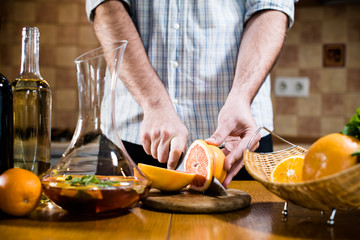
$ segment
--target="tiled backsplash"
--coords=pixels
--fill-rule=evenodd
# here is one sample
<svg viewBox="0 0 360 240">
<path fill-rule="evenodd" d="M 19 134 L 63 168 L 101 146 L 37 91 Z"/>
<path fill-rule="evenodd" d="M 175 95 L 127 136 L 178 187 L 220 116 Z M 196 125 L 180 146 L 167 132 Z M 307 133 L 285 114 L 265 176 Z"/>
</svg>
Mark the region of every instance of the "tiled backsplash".
<svg viewBox="0 0 360 240">
<path fill-rule="evenodd" d="M 339 6 L 316 6 L 296 8 L 295 23 L 289 33 L 282 53 L 272 74 L 273 79 L 278 76 L 286 76 L 291 77 L 304 76 L 310 78 L 310 93 L 308 98 L 290 98 L 273 96 L 275 131 L 280 135 L 293 138 L 316 138 L 327 133 L 339 131 L 360 104 L 360 5 Z M 53 118 L 52 125 L 56 128 L 75 128 L 78 114 L 78 102 L 76 72 L 74 62 L 75 58 L 89 50 L 98 47 L 98 42 L 93 33 L 92 26 L 88 21 L 85 12 L 85 0 L 1 0 L 0 11 L 1 22 L 0 29 L 0 70 L 11 82 L 19 73 L 21 42 L 21 29 L 25 26 L 38 26 L 40 31 L 40 69 L 43 77 L 50 83 L 53 93 Z M 323 67 L 322 51 L 323 45 L 328 43 L 342 43 L 346 45 L 346 52 L 345 67 Z"/>
<path fill-rule="evenodd" d="M 273 96 L 275 130 L 279 135 L 300 138 L 316 138 L 332 132 L 339 132 L 360 105 L 360 5 L 338 5 L 334 6 L 322 6 L 300 7 L 295 10 L 295 22 L 287 37 L 283 51 L 272 73 L 273 80 L 278 76 L 297 77 L 308 77 L 310 81 L 310 92 L 307 98 L 290 98 Z M 345 43 L 345 67 L 323 67 L 323 44 Z"/>
<path fill-rule="evenodd" d="M 78 103 L 76 71 L 74 61 L 77 57 L 91 49 L 98 47 L 99 45 L 85 12 L 85 0 L 1 0 L 0 13 L 1 19 L 0 34 L 1 32 L 0 47 L 0 71 L 12 82 L 18 75 L 20 70 L 21 36 L 22 27 L 27 26 L 38 26 L 40 33 L 40 70 L 42 77 L 48 81 L 52 89 L 53 95 L 53 111 L 52 126 L 55 128 L 65 128 L 74 129 L 77 123 L 78 111 Z"/>
</svg>

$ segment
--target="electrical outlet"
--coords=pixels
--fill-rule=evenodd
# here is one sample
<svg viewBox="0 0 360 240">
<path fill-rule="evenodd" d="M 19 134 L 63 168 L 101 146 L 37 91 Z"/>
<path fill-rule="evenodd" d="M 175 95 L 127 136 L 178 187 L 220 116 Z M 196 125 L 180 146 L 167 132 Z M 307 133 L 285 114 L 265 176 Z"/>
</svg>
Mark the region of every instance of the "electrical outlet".
<svg viewBox="0 0 360 240">
<path fill-rule="evenodd" d="M 279 96 L 292 97 L 307 97 L 309 94 L 309 87 L 310 83 L 309 78 L 305 77 L 277 77 L 275 80 L 275 95 Z"/>
</svg>

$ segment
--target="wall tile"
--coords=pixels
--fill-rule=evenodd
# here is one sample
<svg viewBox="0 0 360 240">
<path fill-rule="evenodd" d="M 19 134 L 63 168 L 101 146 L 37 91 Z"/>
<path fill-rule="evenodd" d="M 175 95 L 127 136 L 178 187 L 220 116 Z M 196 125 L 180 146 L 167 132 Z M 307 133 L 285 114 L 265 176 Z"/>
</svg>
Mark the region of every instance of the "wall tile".
<svg viewBox="0 0 360 240">
<path fill-rule="evenodd" d="M 76 72 L 75 63 L 74 66 L 65 68 L 66 67 L 58 68 L 57 69 L 56 77 L 57 79 L 57 83 L 60 89 L 61 88 L 69 88 L 78 90 L 77 89 L 77 83 Z"/>
<path fill-rule="evenodd" d="M 15 65 L 20 65 L 21 61 L 21 45 L 14 45 L 10 47 L 11 54 L 12 56 L 10 60 L 11 61 L 10 64 Z"/>
<path fill-rule="evenodd" d="M 321 82 L 320 84 L 321 78 L 321 74 L 322 70 L 320 68 L 318 69 L 300 69 L 299 71 L 299 75 L 297 76 L 301 76 L 308 77 L 310 81 L 310 93 L 314 93 L 322 91 L 321 90 Z"/>
<path fill-rule="evenodd" d="M 69 111 L 75 111 L 77 108 L 78 104 L 77 95 L 77 91 L 73 89 L 56 89 L 54 96 L 55 94 L 56 110 L 59 111 L 64 111 L 62 110 Z"/>
<path fill-rule="evenodd" d="M 341 43 L 346 41 L 347 39 L 347 21 L 343 20 L 335 19 L 336 20 L 331 20 L 323 22 L 322 37 L 324 43 Z"/>
<path fill-rule="evenodd" d="M 36 17 L 36 21 L 38 22 L 51 23 L 55 23 L 57 18 L 57 12 L 56 7 L 57 9 L 57 4 L 53 2 L 44 2 L 40 4 L 37 4 Z"/>
<path fill-rule="evenodd" d="M 299 67 L 302 68 L 309 68 L 309 69 L 321 67 L 322 65 L 322 46 L 318 44 L 301 44 L 299 47 L 299 57 Z"/>
<path fill-rule="evenodd" d="M 326 68 L 322 70 L 320 85 L 321 83 L 321 92 L 326 93 L 345 93 L 346 91 L 346 84 L 347 72 L 345 68 Z"/>
<path fill-rule="evenodd" d="M 56 48 L 53 46 L 46 45 L 42 45 L 40 49 L 39 50 L 40 54 L 39 58 L 39 62 L 40 66 L 54 66 L 56 63 Z"/>
<path fill-rule="evenodd" d="M 352 68 L 359 68 L 360 64 L 360 42 L 355 42 L 357 43 L 348 43 L 347 46 L 346 55 L 347 53 L 346 59 L 346 63 L 347 67 Z"/>
<path fill-rule="evenodd" d="M 98 41 L 94 33 L 92 25 L 88 24 L 84 26 L 80 26 L 79 31 L 79 40 L 82 44 L 83 45 L 93 45 L 91 46 L 98 44 Z"/>
<path fill-rule="evenodd" d="M 274 119 L 274 132 L 275 132 L 281 136 L 296 136 L 298 135 L 297 128 L 297 117 L 293 115 L 285 115 L 277 114 Z"/>
<path fill-rule="evenodd" d="M 355 114 L 356 110 L 356 109 L 360 107 L 360 92 L 356 92 L 358 93 L 349 93 L 344 96 L 344 100 L 345 104 L 344 109 L 345 114 L 342 116 L 345 116 L 347 120 L 347 121 Z"/>
<path fill-rule="evenodd" d="M 317 116 L 315 117 L 321 116 L 322 103 L 322 99 L 320 94 L 313 93 L 306 97 L 302 98 L 298 98 L 298 116 Z"/>
<path fill-rule="evenodd" d="M 321 43 L 322 41 L 322 32 L 321 30 L 322 26 L 322 22 L 314 21 L 303 21 L 302 24 L 303 24 L 301 29 L 300 32 L 300 39 L 302 43 Z"/>
<path fill-rule="evenodd" d="M 321 120 L 321 130 L 320 135 L 323 136 L 327 135 L 327 134 L 339 132 L 341 131 L 346 123 L 346 122 L 343 117 L 323 117 Z"/>
<path fill-rule="evenodd" d="M 285 44 L 290 44 L 288 45 L 295 44 L 299 44 L 300 42 L 300 32 L 301 28 L 300 25 L 296 24 L 293 24 L 293 25 L 286 35 Z"/>
<path fill-rule="evenodd" d="M 325 21 L 330 20 L 341 20 L 347 17 L 348 12 L 346 11 L 348 10 L 346 6 L 343 6 L 339 5 L 335 7 L 332 6 L 328 7 L 324 7 L 323 9 L 324 15 L 324 19 Z"/>
<path fill-rule="evenodd" d="M 282 67 L 297 67 L 299 62 L 299 51 L 298 46 L 294 45 L 284 45 L 283 49 L 278 60 L 277 65 L 277 66 Z"/>
<path fill-rule="evenodd" d="M 359 69 L 353 68 L 349 68 L 347 71 L 347 82 L 346 86 L 347 86 L 346 90 L 349 92 L 356 92 L 360 94 L 360 67 Z M 359 106 L 360 108 L 360 105 Z"/>
<path fill-rule="evenodd" d="M 58 39 L 58 43 L 61 44 L 77 44 L 78 40 L 78 26 L 74 25 L 68 25 L 60 24 L 59 26 L 58 24 L 58 29 L 57 33 L 59 37 Z"/>
<path fill-rule="evenodd" d="M 348 40 L 350 42 L 360 42 L 360 20 L 357 20 L 351 19 L 349 20 L 348 21 L 348 30 L 347 28 Z"/>
<path fill-rule="evenodd" d="M 303 8 L 295 8 L 296 12 L 295 15 L 296 17 L 295 22 L 298 21 L 316 20 L 320 21 L 323 20 L 324 16 L 324 9 L 321 7 L 305 7 Z"/>
<path fill-rule="evenodd" d="M 68 111 L 64 110 L 62 111 L 56 112 L 56 120 L 54 124 L 54 127 L 62 129 L 75 129 L 77 122 L 78 115 L 78 111 Z"/>
<path fill-rule="evenodd" d="M 323 94 L 322 97 L 322 114 L 325 116 L 331 116 L 344 115 L 345 111 L 345 107 L 344 109 L 345 104 L 344 99 L 344 95 L 342 94 L 338 94 L 332 93 L 330 94 Z"/>
<path fill-rule="evenodd" d="M 22 2 L 15 2 L 13 5 L 14 9 L 12 10 L 17 12 L 16 13 L 13 17 L 14 21 L 28 24 L 30 23 L 34 23 L 36 19 L 36 3 L 32 2 L 26 2 L 20 1 Z"/>
<path fill-rule="evenodd" d="M 77 54 L 77 47 L 71 46 L 61 46 L 57 47 L 56 56 L 56 62 L 57 66 L 64 67 L 73 67 L 74 63 L 75 58 L 76 60 Z"/>
<path fill-rule="evenodd" d="M 347 14 L 348 18 L 359 19 L 360 19 L 359 8 L 359 6 L 358 6 L 351 5 L 347 6 Z"/>
<path fill-rule="evenodd" d="M 285 115 L 292 114 L 296 115 L 298 110 L 297 101 L 297 99 L 295 98 L 283 97 L 277 97 L 275 101 L 276 101 L 274 105 L 275 105 L 275 110 L 277 114 L 283 114 Z"/>
<path fill-rule="evenodd" d="M 79 15 L 80 11 L 79 7 L 77 3 L 67 3 L 63 4 L 59 4 L 58 7 L 58 20 L 57 18 L 58 23 L 66 24 L 66 23 L 70 24 L 70 23 L 74 24 L 79 22 Z"/>
<path fill-rule="evenodd" d="M 37 24 L 40 34 L 39 40 L 40 44 L 40 49 L 43 44 L 52 45 L 58 44 L 57 43 L 58 36 L 57 31 L 57 26 L 54 24 L 50 24 L 44 23 L 42 24 Z M 41 49 L 40 50 L 41 52 Z"/>
<path fill-rule="evenodd" d="M 319 136 L 321 131 L 320 128 L 321 127 L 320 122 L 321 117 L 299 117 L 298 120 L 298 136 L 311 137 L 315 137 Z"/>
<path fill-rule="evenodd" d="M 47 81 L 50 86 L 50 87 L 52 90 L 56 88 L 56 71 L 55 67 L 51 67 L 41 66 L 40 69 L 41 76 Z"/>
</svg>

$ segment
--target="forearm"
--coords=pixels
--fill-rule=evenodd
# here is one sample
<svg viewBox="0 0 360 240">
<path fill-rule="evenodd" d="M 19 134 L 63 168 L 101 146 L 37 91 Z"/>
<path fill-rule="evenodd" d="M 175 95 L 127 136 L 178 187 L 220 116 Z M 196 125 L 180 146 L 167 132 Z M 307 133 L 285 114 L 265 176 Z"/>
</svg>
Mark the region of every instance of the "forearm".
<svg viewBox="0 0 360 240">
<path fill-rule="evenodd" d="M 127 40 L 128 44 L 123 59 L 121 69 L 121 79 L 132 94 L 135 99 L 145 111 L 150 108 L 170 108 L 172 107 L 169 96 L 150 62 L 145 51 L 143 44 L 135 26 L 122 3 L 118 1 L 107 1 L 97 7 L 96 9 L 94 21 L 94 29 L 97 37 L 102 45 L 122 40 Z"/>
<path fill-rule="evenodd" d="M 248 22 L 243 35 L 238 56 L 233 86 L 231 91 L 230 96 L 237 98 L 241 98 L 241 102 L 248 104 L 249 108 L 252 101 L 275 62 L 281 50 L 285 37 L 286 31 L 287 17 L 283 12 L 269 10 L 260 12 L 253 16 Z"/>
</svg>

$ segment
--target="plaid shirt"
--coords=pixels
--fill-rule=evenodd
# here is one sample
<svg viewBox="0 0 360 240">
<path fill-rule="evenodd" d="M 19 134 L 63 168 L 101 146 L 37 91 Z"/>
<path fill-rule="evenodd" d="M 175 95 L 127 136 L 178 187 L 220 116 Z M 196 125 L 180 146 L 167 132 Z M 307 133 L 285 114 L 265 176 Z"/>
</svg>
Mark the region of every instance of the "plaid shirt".
<svg viewBox="0 0 360 240">
<path fill-rule="evenodd" d="M 131 16 L 141 36 L 146 51 L 153 66 L 168 92 L 177 113 L 189 130 L 188 144 L 197 139 L 204 139 L 212 135 L 216 128 L 218 114 L 224 103 L 232 86 L 241 38 L 246 21 L 257 11 L 267 9 L 279 10 L 288 15 L 289 27 L 293 24 L 294 12 L 294 0 L 266 0 L 262 1 L 250 0 L 203 0 L 199 1 L 159 0 L 150 1 L 140 0 L 127 0 Z M 121 81 L 118 85 L 116 102 L 119 110 L 116 116 L 118 126 L 122 139 L 133 143 L 140 144 L 139 131 L 143 115 L 140 107 L 126 89 Z M 270 93 L 270 79 L 268 75 L 253 101 L 251 107 L 252 113 L 258 126 L 264 126 L 273 130 L 273 117 Z M 93 19 L 93 10 L 104 0 L 87 0 L 86 9 L 91 22 Z"/>
</svg>

